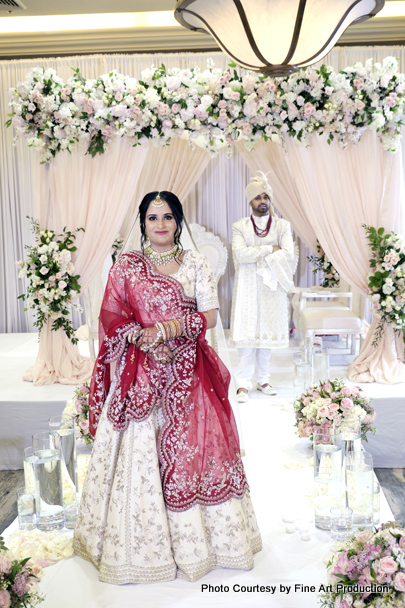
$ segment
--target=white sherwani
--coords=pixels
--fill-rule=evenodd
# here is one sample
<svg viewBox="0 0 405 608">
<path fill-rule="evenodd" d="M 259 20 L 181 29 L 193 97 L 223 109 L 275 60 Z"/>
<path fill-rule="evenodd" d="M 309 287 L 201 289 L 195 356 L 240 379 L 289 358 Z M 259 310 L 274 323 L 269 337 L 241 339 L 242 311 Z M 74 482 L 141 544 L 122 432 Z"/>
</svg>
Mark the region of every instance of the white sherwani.
<svg viewBox="0 0 405 608">
<path fill-rule="evenodd" d="M 255 233 L 250 217 L 244 218 L 233 224 L 232 231 L 232 250 L 235 268 L 235 279 L 233 292 L 231 322 L 231 342 L 239 348 L 249 348 L 268 349 L 289 347 L 289 326 L 287 293 L 293 284 L 292 277 L 292 269 L 294 250 L 290 223 L 273 215 L 271 228 L 267 237 L 258 237 Z M 258 228 L 265 228 L 269 216 L 253 218 Z M 282 248 L 273 253 L 273 246 L 278 246 Z"/>
</svg>

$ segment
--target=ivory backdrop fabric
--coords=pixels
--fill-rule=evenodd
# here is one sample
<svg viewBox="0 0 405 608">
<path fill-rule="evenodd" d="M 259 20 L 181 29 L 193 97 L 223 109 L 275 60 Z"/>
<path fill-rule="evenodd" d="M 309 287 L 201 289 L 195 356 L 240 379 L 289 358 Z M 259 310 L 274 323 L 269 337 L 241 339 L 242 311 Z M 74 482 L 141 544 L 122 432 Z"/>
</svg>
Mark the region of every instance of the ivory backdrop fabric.
<svg viewBox="0 0 405 608">
<path fill-rule="evenodd" d="M 51 164 L 33 164 L 34 184 L 34 213 L 42 228 L 49 227 L 59 233 L 65 226 L 73 232 L 77 228 L 84 228 L 84 232 L 78 232 L 76 241 L 77 253 L 73 259 L 83 292 L 85 291 L 105 259 L 118 232 L 136 188 L 148 150 L 147 146 L 132 147 L 131 141 L 127 137 L 114 140 L 106 154 L 94 158 L 84 154 L 85 150 L 80 146 L 70 154 L 65 152 L 58 154 Z M 24 374 L 23 379 L 39 385 L 57 382 L 64 384 L 80 384 L 92 375 L 93 361 L 80 355 L 77 346 L 73 345 L 63 330 L 51 331 L 51 321 L 41 331 L 38 357 L 34 365 Z"/>
<path fill-rule="evenodd" d="M 345 150 L 336 145 L 327 146 L 326 135 L 311 137 L 310 146 L 306 148 L 299 141 L 288 138 L 287 143 L 288 153 L 286 157 L 291 179 L 296 183 L 305 213 L 326 253 L 345 280 L 366 296 L 368 290 L 367 277 L 370 273 L 369 261 L 371 253 L 362 224 L 405 234 L 405 189 L 402 150 L 394 154 L 383 151 L 376 132 L 366 131 L 359 145 L 350 146 Z M 349 369 L 349 379 L 358 382 L 375 382 L 391 384 L 405 381 L 404 348 L 402 336 L 398 339 L 390 326 L 385 325 L 383 338 L 376 349 L 372 346 L 374 331 L 378 322 L 374 320 L 360 353 Z"/>
<path fill-rule="evenodd" d="M 79 67 L 86 78 L 94 78 L 114 68 L 123 73 L 139 78 L 142 69 L 163 63 L 169 67 L 191 68 L 197 65 L 204 70 L 208 58 L 212 58 L 216 66 L 223 69 L 230 63 L 229 57 L 222 53 L 205 53 L 125 55 L 98 55 L 0 61 L 0 250 L 2 254 L 2 272 L 0 276 L 0 333 L 35 331 L 32 322 L 32 316 L 24 312 L 24 303 L 16 297 L 25 290 L 25 282 L 17 279 L 14 261 L 23 257 L 25 244 L 30 244 L 32 237 L 26 215 L 32 216 L 34 209 L 33 200 L 32 167 L 38 163 L 38 156 L 22 140 L 13 148 L 14 131 L 3 127 L 9 112 L 8 89 L 23 79 L 30 68 L 40 65 L 54 68 L 62 78 L 67 79 L 72 73 L 71 67 Z M 237 155 L 228 160 L 223 153 L 218 160 L 210 163 L 187 199 L 187 210 L 189 221 L 196 221 L 204 225 L 229 243 L 231 223 L 247 213 L 244 188 L 251 175 Z M 389 55 L 400 58 L 401 71 L 405 71 L 405 46 L 341 47 L 333 49 L 322 62 L 340 69 L 371 57 L 378 61 Z M 224 323 L 227 317 L 226 310 L 230 310 L 229 300 L 232 289 L 232 262 L 220 284 L 220 300 Z M 307 273 L 306 256 L 308 252 L 301 252 L 300 267 L 303 274 Z M 227 212 L 218 208 L 225 200 Z M 219 166 L 224 170 L 225 174 L 219 173 Z"/>
</svg>

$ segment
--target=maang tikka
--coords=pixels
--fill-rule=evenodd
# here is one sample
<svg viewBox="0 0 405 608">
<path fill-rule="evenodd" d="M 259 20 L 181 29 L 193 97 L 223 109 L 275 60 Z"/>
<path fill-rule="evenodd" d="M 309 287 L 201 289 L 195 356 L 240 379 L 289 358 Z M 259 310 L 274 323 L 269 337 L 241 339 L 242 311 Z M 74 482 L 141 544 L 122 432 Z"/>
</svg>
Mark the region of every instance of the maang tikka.
<svg viewBox="0 0 405 608">
<path fill-rule="evenodd" d="M 164 202 L 160 197 L 160 192 L 159 192 L 156 198 L 152 202 L 152 206 L 155 207 L 160 207 L 164 206 L 165 203 Z"/>
</svg>

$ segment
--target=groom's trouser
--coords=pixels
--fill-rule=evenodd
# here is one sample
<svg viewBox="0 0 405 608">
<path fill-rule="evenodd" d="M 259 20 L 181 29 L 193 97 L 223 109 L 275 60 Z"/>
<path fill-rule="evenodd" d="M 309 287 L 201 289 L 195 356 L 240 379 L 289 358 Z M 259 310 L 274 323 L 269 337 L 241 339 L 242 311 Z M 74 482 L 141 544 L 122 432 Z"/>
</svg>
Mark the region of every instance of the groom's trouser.
<svg viewBox="0 0 405 608">
<path fill-rule="evenodd" d="M 252 376 L 256 370 L 257 382 L 262 385 L 269 383 L 270 377 L 270 363 L 271 349 L 247 348 L 238 348 L 238 365 L 234 375 L 237 389 L 241 388 L 252 389 Z"/>
</svg>

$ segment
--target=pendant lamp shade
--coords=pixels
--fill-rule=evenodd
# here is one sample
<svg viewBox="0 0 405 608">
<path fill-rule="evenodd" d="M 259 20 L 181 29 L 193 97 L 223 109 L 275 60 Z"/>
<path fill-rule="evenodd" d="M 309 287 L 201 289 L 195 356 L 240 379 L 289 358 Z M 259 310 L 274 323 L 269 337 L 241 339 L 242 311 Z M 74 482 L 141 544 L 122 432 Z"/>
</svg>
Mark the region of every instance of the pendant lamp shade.
<svg viewBox="0 0 405 608">
<path fill-rule="evenodd" d="M 384 7 L 384 0 L 176 0 L 175 17 L 182 25 L 192 30 L 211 34 L 220 46 L 236 63 L 245 68 L 274 76 L 283 76 L 291 73 L 300 68 L 308 66 L 323 58 L 336 43 L 348 26 L 355 22 L 363 21 L 377 14 Z"/>
</svg>

